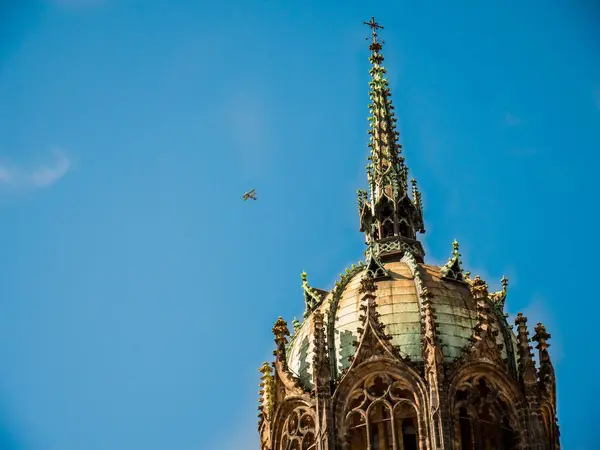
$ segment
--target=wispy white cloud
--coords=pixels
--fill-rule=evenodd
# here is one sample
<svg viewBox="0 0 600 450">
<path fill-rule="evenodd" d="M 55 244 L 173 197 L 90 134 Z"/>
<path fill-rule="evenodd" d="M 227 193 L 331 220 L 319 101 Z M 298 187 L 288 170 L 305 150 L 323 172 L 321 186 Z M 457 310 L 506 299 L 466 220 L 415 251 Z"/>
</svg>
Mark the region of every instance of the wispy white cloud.
<svg viewBox="0 0 600 450">
<path fill-rule="evenodd" d="M 72 162 L 63 151 L 54 151 L 51 160 L 42 163 L 32 164 L 26 166 L 15 164 L 9 161 L 4 162 L 0 162 L 0 186 L 15 188 L 45 188 L 51 186 L 67 174 L 72 167 Z"/>
<path fill-rule="evenodd" d="M 523 121 L 520 118 L 509 112 L 507 112 L 505 116 L 504 121 L 505 125 L 506 125 L 510 127 L 515 127 L 521 125 Z"/>
</svg>

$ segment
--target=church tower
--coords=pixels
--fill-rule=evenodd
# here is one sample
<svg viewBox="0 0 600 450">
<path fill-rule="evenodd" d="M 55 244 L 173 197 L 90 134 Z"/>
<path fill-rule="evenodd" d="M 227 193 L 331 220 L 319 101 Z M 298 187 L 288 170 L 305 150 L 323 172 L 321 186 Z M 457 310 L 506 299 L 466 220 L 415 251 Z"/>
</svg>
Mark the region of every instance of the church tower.
<svg viewBox="0 0 600 450">
<path fill-rule="evenodd" d="M 539 322 L 530 338 L 526 317 L 519 313 L 512 328 L 504 311 L 508 281 L 502 278 L 502 290 L 490 293 L 484 280 L 463 270 L 458 242 L 454 241 L 448 262 L 442 266 L 428 265 L 417 234 L 425 232 L 422 200 L 414 179 L 409 182 L 408 170 L 400 146 L 378 31 L 381 27 L 373 19 L 365 23 L 371 27 L 370 56 L 369 155 L 367 169 L 368 190 L 358 192 L 358 213 L 367 246 L 365 258 L 345 271 L 330 292 L 310 286 L 306 272 L 301 275 L 306 310 L 302 322 L 293 321 L 292 330 L 280 316 L 273 328 L 275 344 L 274 362 L 261 365 L 259 429 L 260 450 L 560 450 L 556 410 L 556 380 L 548 349 L 550 335 Z M 536 341 L 538 367 L 534 361 L 531 341 Z"/>
</svg>

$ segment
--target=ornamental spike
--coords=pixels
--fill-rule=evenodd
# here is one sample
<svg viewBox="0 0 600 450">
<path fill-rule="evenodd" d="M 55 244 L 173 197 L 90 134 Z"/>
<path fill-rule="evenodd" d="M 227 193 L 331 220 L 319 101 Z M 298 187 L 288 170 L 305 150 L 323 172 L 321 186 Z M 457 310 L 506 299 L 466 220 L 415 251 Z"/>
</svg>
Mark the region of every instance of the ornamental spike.
<svg viewBox="0 0 600 450">
<path fill-rule="evenodd" d="M 371 53 L 369 59 L 371 64 L 370 77 L 368 130 L 369 140 L 369 163 L 366 169 L 370 198 L 363 200 L 359 197 L 360 230 L 365 233 L 366 243 L 394 239 L 397 243 L 397 248 L 406 249 L 405 242 L 409 242 L 421 263 L 424 253 L 422 246 L 417 240 L 417 233 L 424 233 L 424 229 L 421 196 L 413 183 L 413 201 L 410 200 L 408 169 L 401 154 L 402 148 L 398 141 L 399 133 L 396 128 L 397 119 L 394 112 L 388 80 L 385 76 L 386 70 L 383 66 L 384 57 L 382 53 L 383 43 L 379 38 L 378 33 L 383 27 L 372 18 L 370 22 L 365 22 L 371 29 L 369 49 Z"/>
</svg>

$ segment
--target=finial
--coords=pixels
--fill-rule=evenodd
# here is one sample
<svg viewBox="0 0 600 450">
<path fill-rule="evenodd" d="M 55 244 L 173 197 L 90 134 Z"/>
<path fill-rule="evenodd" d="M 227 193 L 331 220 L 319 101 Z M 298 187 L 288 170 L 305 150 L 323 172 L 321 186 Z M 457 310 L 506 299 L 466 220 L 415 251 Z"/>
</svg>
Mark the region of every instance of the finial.
<svg viewBox="0 0 600 450">
<path fill-rule="evenodd" d="M 280 316 L 275 323 L 272 331 L 275 336 L 275 340 L 278 344 L 282 343 L 286 343 L 287 340 L 286 337 L 289 336 L 289 331 L 287 327 L 287 322 Z"/>
<path fill-rule="evenodd" d="M 453 254 L 458 255 L 459 255 L 459 243 L 455 238 L 452 244 L 453 246 Z"/>
<path fill-rule="evenodd" d="M 373 16 L 369 22 L 366 22 L 365 20 L 364 24 L 369 26 L 372 30 L 372 36 L 374 40 L 375 41 L 378 35 L 377 34 L 377 30 L 379 29 L 383 29 L 384 27 L 380 25 L 375 21 L 375 20 Z"/>
<path fill-rule="evenodd" d="M 271 365 L 267 362 L 262 362 L 264 363 L 260 366 L 259 370 L 263 375 L 270 374 L 272 371 Z"/>
<path fill-rule="evenodd" d="M 551 338 L 551 336 L 546 330 L 545 326 L 540 322 L 538 322 L 537 326 L 534 328 L 535 334 L 532 339 L 539 344 L 535 347 L 542 351 L 547 351 L 548 347 L 551 345 L 547 343 L 547 340 Z"/>
<path fill-rule="evenodd" d="M 294 334 L 296 334 L 298 330 L 301 326 L 301 322 L 298 321 L 296 317 L 294 317 L 292 321 L 292 325 L 294 330 Z"/>
<path fill-rule="evenodd" d="M 486 297 L 488 293 L 488 287 L 485 281 L 481 279 L 479 275 L 476 275 L 474 279 L 472 284 L 471 289 L 473 296 L 477 299 L 482 299 Z"/>
<path fill-rule="evenodd" d="M 503 275 L 501 279 L 501 282 L 503 290 L 505 291 L 507 290 L 508 282 L 508 278 L 507 278 Z"/>
<path fill-rule="evenodd" d="M 373 16 L 369 22 L 364 22 L 364 24 L 370 27 L 372 31 L 371 36 L 372 41 L 369 48 L 375 55 L 382 49 L 383 40 L 378 41 L 378 34 L 376 30 L 383 29 L 383 26 L 379 25 L 375 20 Z M 370 39 L 367 36 L 366 40 Z"/>
<path fill-rule="evenodd" d="M 537 377 L 537 373 L 531 352 L 529 334 L 526 323 L 527 323 L 527 318 L 519 311 L 515 320 L 515 325 L 517 325 L 517 339 L 519 346 L 519 357 L 518 361 L 519 365 L 519 370 L 524 382 L 528 385 L 535 384 Z"/>
<path fill-rule="evenodd" d="M 301 274 L 301 277 L 303 284 L 307 283 L 307 274 L 304 270 Z"/>
<path fill-rule="evenodd" d="M 374 282 L 374 278 L 370 271 L 367 271 L 363 277 L 361 278 L 360 283 L 359 293 L 373 293 L 376 291 L 377 287 Z"/>
</svg>

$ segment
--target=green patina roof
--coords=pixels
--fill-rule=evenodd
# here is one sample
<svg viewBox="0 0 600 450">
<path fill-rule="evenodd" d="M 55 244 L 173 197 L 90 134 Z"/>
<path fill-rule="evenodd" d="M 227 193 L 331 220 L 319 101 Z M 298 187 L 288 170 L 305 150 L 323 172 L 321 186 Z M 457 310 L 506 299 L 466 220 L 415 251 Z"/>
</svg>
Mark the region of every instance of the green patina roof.
<svg viewBox="0 0 600 450">
<path fill-rule="evenodd" d="M 392 345 L 398 346 L 402 356 L 408 357 L 414 361 L 421 361 L 421 326 L 420 305 L 415 282 L 409 265 L 404 262 L 397 261 L 384 264 L 391 278 L 377 280 L 377 310 L 388 334 L 392 335 Z M 450 362 L 459 357 L 472 336 L 477 319 L 476 304 L 466 283 L 453 280 L 444 279 L 440 267 L 420 264 L 420 271 L 423 284 L 433 294 L 432 305 L 435 309 L 438 336 L 443 346 L 444 360 Z M 335 295 L 331 293 L 324 298 L 321 307 L 322 311 L 331 313 L 332 305 L 335 310 L 334 329 L 328 330 L 333 339 L 330 351 L 334 358 L 333 364 L 337 373 L 350 366 L 348 357 L 353 355 L 355 350 L 353 343 L 358 337 L 360 297 L 358 291 L 361 275 L 366 267 L 362 266 L 348 272 L 338 285 L 341 293 L 336 306 Z M 307 388 L 312 388 L 312 367 L 313 347 L 311 341 L 311 317 L 309 316 L 297 329 L 289 346 L 288 361 L 290 368 Z M 504 344 L 503 357 L 507 357 L 506 348 L 514 349 L 516 341 L 512 332 L 507 334 L 499 333 L 498 342 Z"/>
</svg>

